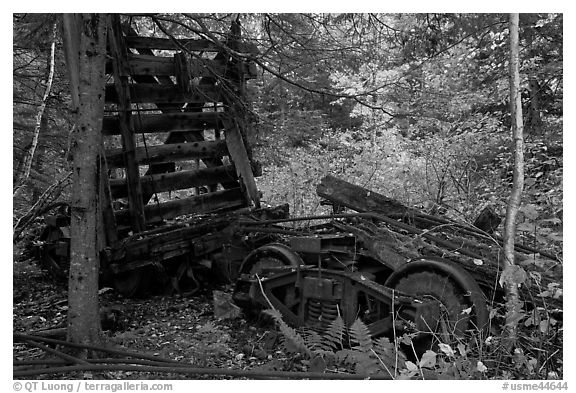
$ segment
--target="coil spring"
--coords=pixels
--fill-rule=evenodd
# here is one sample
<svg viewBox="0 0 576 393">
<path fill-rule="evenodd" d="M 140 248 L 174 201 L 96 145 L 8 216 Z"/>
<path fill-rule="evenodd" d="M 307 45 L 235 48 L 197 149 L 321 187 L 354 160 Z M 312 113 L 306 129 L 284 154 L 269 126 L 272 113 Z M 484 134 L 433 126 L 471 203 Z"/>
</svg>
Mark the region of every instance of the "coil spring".
<svg viewBox="0 0 576 393">
<path fill-rule="evenodd" d="M 307 303 L 307 311 L 306 320 L 311 323 L 324 322 L 330 323 L 336 319 L 339 314 L 338 303 L 336 302 L 321 301 L 316 299 L 309 299 Z"/>
<path fill-rule="evenodd" d="M 321 319 L 322 315 L 322 305 L 320 301 L 318 300 L 313 299 L 309 299 L 308 302 L 307 314 L 306 319 L 309 321 L 317 321 Z"/>
</svg>

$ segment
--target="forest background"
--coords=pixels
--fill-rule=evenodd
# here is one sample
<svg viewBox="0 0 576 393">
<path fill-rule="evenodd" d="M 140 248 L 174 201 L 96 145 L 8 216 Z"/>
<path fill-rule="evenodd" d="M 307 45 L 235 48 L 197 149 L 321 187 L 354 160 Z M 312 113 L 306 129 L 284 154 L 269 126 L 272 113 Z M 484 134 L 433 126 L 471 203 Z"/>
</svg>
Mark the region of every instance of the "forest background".
<svg viewBox="0 0 576 393">
<path fill-rule="evenodd" d="M 262 166 L 264 175 L 257 180 L 265 202 L 272 205 L 288 202 L 294 215 L 315 214 L 321 207 L 313 189 L 323 175 L 330 173 L 415 206 L 471 222 L 484 207 L 491 204 L 503 216 L 512 178 L 510 123 L 508 97 L 507 16 L 500 14 L 248 14 L 240 16 L 244 38 L 258 46 L 259 78 L 249 84 L 255 126 L 251 138 L 255 155 Z M 73 118 L 69 112 L 68 82 L 56 14 L 14 14 L 13 153 L 13 184 L 23 186 L 19 198 L 14 199 L 14 224 L 47 189 L 66 175 Z M 526 141 L 526 184 L 518 234 L 534 245 L 559 248 L 562 238 L 557 227 L 562 218 L 563 176 L 563 14 L 520 14 L 522 92 Z M 170 34 L 186 35 L 186 14 L 156 16 L 170 26 Z M 226 32 L 234 15 L 221 14 L 201 18 L 216 32 Z M 53 81 L 44 101 L 49 74 L 52 43 L 55 43 Z M 35 149 L 28 181 L 24 175 L 30 149 Z M 158 30 L 150 20 L 139 25 L 140 29 Z M 67 188 L 58 187 L 51 199 L 57 199 Z M 39 107 L 45 101 L 43 115 L 38 117 Z"/>
</svg>

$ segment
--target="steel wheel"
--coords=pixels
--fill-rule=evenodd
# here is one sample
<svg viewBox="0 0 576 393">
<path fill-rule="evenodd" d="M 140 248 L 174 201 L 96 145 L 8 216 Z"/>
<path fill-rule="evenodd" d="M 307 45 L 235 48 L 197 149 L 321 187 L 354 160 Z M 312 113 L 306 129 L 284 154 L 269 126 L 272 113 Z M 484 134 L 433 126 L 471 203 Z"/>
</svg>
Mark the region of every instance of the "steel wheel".
<svg viewBox="0 0 576 393">
<path fill-rule="evenodd" d="M 241 307 L 245 309 L 249 309 L 253 308 L 260 309 L 259 305 L 252 301 L 251 296 L 253 290 L 258 290 L 256 285 L 253 285 L 248 281 L 267 273 L 265 269 L 279 267 L 304 265 L 299 255 L 283 244 L 272 243 L 261 247 L 251 252 L 244 260 L 240 268 L 240 272 L 245 278 L 238 280 L 236 286 L 233 297 L 236 303 Z M 285 293 L 282 294 L 284 298 Z"/>
<path fill-rule="evenodd" d="M 416 314 L 412 316 L 417 335 L 412 340 L 418 356 L 430 349 L 434 350 L 439 343 L 449 344 L 454 348 L 460 340 L 464 340 L 469 332 L 475 329 L 470 314 L 471 303 L 467 302 L 462 293 L 450 278 L 437 272 L 423 271 L 409 274 L 398 281 L 394 289 L 409 295 L 415 296 L 422 302 Z"/>
</svg>

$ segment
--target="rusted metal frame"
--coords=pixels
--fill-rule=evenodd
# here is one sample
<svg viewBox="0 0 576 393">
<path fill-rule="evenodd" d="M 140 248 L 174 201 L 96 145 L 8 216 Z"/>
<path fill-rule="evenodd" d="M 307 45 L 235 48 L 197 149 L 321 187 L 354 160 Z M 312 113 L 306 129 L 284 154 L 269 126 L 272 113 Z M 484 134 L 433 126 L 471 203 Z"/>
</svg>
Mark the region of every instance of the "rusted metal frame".
<svg viewBox="0 0 576 393">
<path fill-rule="evenodd" d="M 353 251 L 356 245 L 356 238 L 347 234 L 346 235 L 338 234 L 316 234 L 313 236 L 298 236 L 290 238 L 290 247 L 293 251 L 310 254 L 322 254 L 326 255 L 333 252 L 338 253 L 347 253 Z"/>
<path fill-rule="evenodd" d="M 361 273 L 353 273 L 335 270 L 319 269 L 312 267 L 301 266 L 297 268 L 291 267 L 282 267 L 269 269 L 273 274 L 268 277 L 261 278 L 259 282 L 257 278 L 251 278 L 251 282 L 254 287 L 254 300 L 269 308 L 268 301 L 281 313 L 285 321 L 296 326 L 303 326 L 305 322 L 304 306 L 306 300 L 302 291 L 304 277 L 316 277 L 320 274 L 325 278 L 338 281 L 343 285 L 343 293 L 339 303 L 343 318 L 347 326 L 351 325 L 358 316 L 358 299 L 359 293 L 364 293 L 369 295 L 386 307 L 391 310 L 392 301 L 395 309 L 402 308 L 415 314 L 416 309 L 413 304 L 413 298 L 404 296 L 384 286 L 362 278 Z M 288 286 L 300 288 L 299 312 L 296 314 L 271 292 L 275 289 Z M 393 325 L 393 315 L 387 315 L 388 316 L 367 325 L 373 335 L 386 333 Z M 265 296 L 261 293 L 263 288 Z"/>
<path fill-rule="evenodd" d="M 270 277 L 260 278 L 259 283 L 257 278 L 251 281 L 254 288 L 255 300 L 267 308 L 271 306 L 282 314 L 283 320 L 289 324 L 296 326 L 303 326 L 305 322 L 304 317 L 299 307 L 299 313 L 295 313 L 286 306 L 283 301 L 277 298 L 272 291 L 276 288 L 285 287 L 296 287 L 298 276 L 294 267 L 291 267 L 282 272 L 276 272 Z M 261 287 L 265 291 L 262 293 Z"/>
<path fill-rule="evenodd" d="M 277 227 L 272 228 L 252 226 L 239 226 L 237 230 L 247 233 L 270 233 L 281 234 L 291 236 L 300 236 L 304 234 L 304 232 L 287 229 L 279 228 L 275 228 Z"/>
<path fill-rule="evenodd" d="M 482 259 L 483 257 L 478 254 L 462 248 L 461 246 L 447 240 L 442 239 L 416 227 L 397 221 L 388 217 L 383 214 L 364 212 L 359 213 L 346 213 L 327 215 L 321 215 L 298 217 L 285 219 L 258 221 L 241 221 L 240 224 L 265 225 L 274 224 L 284 222 L 327 219 L 342 218 L 354 218 L 356 217 L 369 218 L 381 221 L 393 227 L 404 230 L 410 233 L 421 236 L 425 238 L 451 250 L 457 251 L 464 255 L 468 256 L 472 258 Z"/>
<path fill-rule="evenodd" d="M 352 225 L 341 224 L 334 222 L 335 226 L 344 231 L 354 234 L 366 249 L 371 257 L 382 262 L 391 269 L 394 270 L 405 264 L 409 258 L 395 250 L 394 245 L 386 242 L 380 238 Z M 420 256 L 416 253 L 415 253 L 409 257 L 416 257 Z"/>
<path fill-rule="evenodd" d="M 128 188 L 129 206 L 132 230 L 135 232 L 139 232 L 145 229 L 144 204 L 142 198 L 142 194 L 139 179 L 139 171 L 135 156 L 136 142 L 134 136 L 134 130 L 131 118 L 130 90 L 128 80 L 129 70 L 126 63 L 126 59 L 127 53 L 126 48 L 123 44 L 123 37 L 120 28 L 120 21 L 118 15 L 111 15 L 109 41 L 109 45 L 113 59 L 114 80 L 114 84 L 117 94 L 120 99 L 119 106 L 121 110 L 118 115 L 120 120 L 120 124 L 124 154 Z"/>
</svg>

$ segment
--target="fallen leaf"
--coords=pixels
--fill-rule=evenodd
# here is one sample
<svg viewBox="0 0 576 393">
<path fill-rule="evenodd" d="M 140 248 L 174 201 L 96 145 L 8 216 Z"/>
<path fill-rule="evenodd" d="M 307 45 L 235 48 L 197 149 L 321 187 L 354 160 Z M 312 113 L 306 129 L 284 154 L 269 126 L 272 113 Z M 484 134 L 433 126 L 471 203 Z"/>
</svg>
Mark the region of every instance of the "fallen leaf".
<svg viewBox="0 0 576 393">
<path fill-rule="evenodd" d="M 453 350 L 450 345 L 442 343 L 438 344 L 440 350 L 447 355 L 451 357 L 455 357 L 455 354 Z"/>
<path fill-rule="evenodd" d="M 433 368 L 436 364 L 436 358 L 437 354 L 434 351 L 428 350 L 422 355 L 420 362 L 419 363 L 420 367 L 429 368 Z"/>
<path fill-rule="evenodd" d="M 482 363 L 484 362 L 478 361 L 476 367 L 477 371 L 482 372 L 482 373 L 487 371 L 489 369 Z"/>
</svg>

